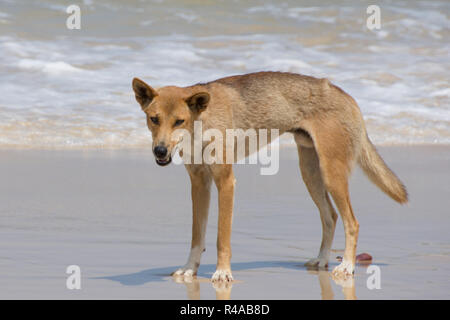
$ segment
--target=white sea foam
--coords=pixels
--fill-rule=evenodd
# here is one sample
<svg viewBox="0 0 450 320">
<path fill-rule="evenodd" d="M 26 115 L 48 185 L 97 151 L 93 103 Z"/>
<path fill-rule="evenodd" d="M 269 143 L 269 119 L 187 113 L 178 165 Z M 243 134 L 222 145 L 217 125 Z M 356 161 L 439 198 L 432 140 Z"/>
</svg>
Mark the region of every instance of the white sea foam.
<svg viewBox="0 0 450 320">
<path fill-rule="evenodd" d="M 80 72 L 81 70 L 65 62 L 61 61 L 49 62 L 37 60 L 26 59 L 18 60 L 17 66 L 22 69 L 35 71 L 39 71 L 44 73 L 56 75 L 63 74 L 67 75 L 67 73 L 74 72 Z"/>
</svg>

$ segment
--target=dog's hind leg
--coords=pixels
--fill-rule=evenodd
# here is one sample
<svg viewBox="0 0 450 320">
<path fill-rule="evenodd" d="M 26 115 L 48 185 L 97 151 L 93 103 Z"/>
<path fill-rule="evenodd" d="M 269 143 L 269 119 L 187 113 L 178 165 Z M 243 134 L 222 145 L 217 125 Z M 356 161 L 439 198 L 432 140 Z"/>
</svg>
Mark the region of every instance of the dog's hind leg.
<svg viewBox="0 0 450 320">
<path fill-rule="evenodd" d="M 359 225 L 354 215 L 350 200 L 348 188 L 348 175 L 346 171 L 349 170 L 337 161 L 330 159 L 324 161 L 320 161 L 325 163 L 321 164 L 322 172 L 327 190 L 331 195 L 338 209 L 344 225 L 345 237 L 345 249 L 342 263 L 333 270 L 333 275 L 339 278 L 348 276 L 353 274 L 355 265 L 357 240 L 358 240 Z"/>
<path fill-rule="evenodd" d="M 343 221 L 345 234 L 345 249 L 342 263 L 333 270 L 333 275 L 338 278 L 345 278 L 354 273 L 357 243 L 359 230 L 359 225 L 354 215 L 350 201 L 348 179 L 357 154 L 358 146 L 358 136 L 354 134 L 352 135 L 350 130 L 342 127 L 342 122 L 338 122 L 333 119 L 322 119 L 320 123 L 316 123 L 312 134 L 319 161 L 321 174 L 326 189 L 332 197 Z"/>
<path fill-rule="evenodd" d="M 197 273 L 200 262 L 202 252 L 205 250 L 205 238 L 210 200 L 210 189 L 212 178 L 210 172 L 205 167 L 197 165 L 185 165 L 191 178 L 191 191 L 193 216 L 192 233 L 192 239 L 190 253 L 188 260 L 185 266 L 177 270 L 172 274 L 175 276 L 192 276 Z"/>
<path fill-rule="evenodd" d="M 331 203 L 321 175 L 318 156 L 314 148 L 302 146 L 302 141 L 300 140 L 294 135 L 297 144 L 299 156 L 300 167 L 303 179 L 312 199 L 318 208 L 320 213 L 320 217 L 322 224 L 322 241 L 318 257 L 310 260 L 304 264 L 308 267 L 318 268 L 327 267 L 336 224 L 337 215 Z"/>
</svg>

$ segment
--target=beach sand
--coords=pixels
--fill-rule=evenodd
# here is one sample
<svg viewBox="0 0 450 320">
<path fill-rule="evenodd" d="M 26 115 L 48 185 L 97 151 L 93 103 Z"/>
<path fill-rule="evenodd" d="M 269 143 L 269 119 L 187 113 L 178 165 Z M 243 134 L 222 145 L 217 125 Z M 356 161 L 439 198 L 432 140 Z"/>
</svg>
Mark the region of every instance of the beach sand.
<svg viewBox="0 0 450 320">
<path fill-rule="evenodd" d="M 373 265 L 379 266 L 381 289 L 367 289 L 369 275 L 365 266 L 357 266 L 353 283 L 337 284 L 328 273 L 338 264 L 336 256 L 341 255 L 344 244 L 342 221 L 338 222 L 329 271 L 307 271 L 303 265 L 308 259 L 316 256 L 321 241 L 321 226 L 318 212 L 308 194 L 300 176 L 296 149 L 289 147 L 281 149 L 280 172 L 273 176 L 261 176 L 257 165 L 235 165 L 237 182 L 232 241 L 233 254 L 232 265 L 235 282 L 228 288 L 215 288 L 209 281 L 216 263 L 217 193 L 214 189 L 207 235 L 207 245 L 197 279 L 190 283 L 178 282 L 168 275 L 186 262 L 191 236 L 191 211 L 189 178 L 183 166 L 157 167 L 150 150 L 109 150 L 59 151 L 25 150 L 0 151 L 0 289 L 0 299 L 30 298 L 45 299 L 213 299 L 220 298 L 243 299 L 450 299 L 450 211 L 450 147 L 440 146 L 419 147 L 379 147 L 381 155 L 408 187 L 410 204 L 402 206 L 392 201 L 367 180 L 359 169 L 355 170 L 351 182 L 351 196 L 354 211 L 360 223 L 358 253 L 367 252 L 373 256 Z M 66 267 L 77 264 L 81 269 L 81 290 L 67 290 L 66 285 Z"/>
</svg>

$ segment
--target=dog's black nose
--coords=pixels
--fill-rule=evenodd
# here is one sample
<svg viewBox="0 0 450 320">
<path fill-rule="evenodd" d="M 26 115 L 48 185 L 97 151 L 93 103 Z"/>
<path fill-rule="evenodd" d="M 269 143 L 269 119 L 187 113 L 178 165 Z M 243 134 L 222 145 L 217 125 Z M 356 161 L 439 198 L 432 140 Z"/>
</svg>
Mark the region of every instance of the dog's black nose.
<svg viewBox="0 0 450 320">
<path fill-rule="evenodd" d="M 157 158 L 165 158 L 167 154 L 167 148 L 163 146 L 156 146 L 154 149 L 154 153 Z"/>
</svg>

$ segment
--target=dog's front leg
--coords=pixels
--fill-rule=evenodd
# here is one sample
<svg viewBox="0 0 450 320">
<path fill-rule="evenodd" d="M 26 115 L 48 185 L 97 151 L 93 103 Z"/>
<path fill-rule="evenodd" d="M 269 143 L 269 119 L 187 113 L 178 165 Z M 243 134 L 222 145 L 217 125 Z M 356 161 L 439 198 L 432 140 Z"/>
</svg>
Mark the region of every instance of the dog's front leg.
<svg viewBox="0 0 450 320">
<path fill-rule="evenodd" d="M 185 165 L 191 178 L 191 191 L 193 216 L 191 249 L 188 260 L 185 266 L 175 271 L 172 275 L 179 276 L 183 275 L 188 277 L 197 274 L 198 268 L 200 264 L 201 255 L 205 248 L 205 238 L 208 215 L 210 198 L 211 174 L 205 167 L 196 165 Z"/>
<path fill-rule="evenodd" d="M 216 270 L 212 277 L 212 281 L 231 281 L 233 280 L 231 272 L 230 262 L 231 256 L 231 234 L 234 194 L 235 180 L 231 164 L 224 164 L 222 165 L 212 165 L 211 170 L 218 192 L 219 208 L 217 246 L 217 263 Z"/>
</svg>

